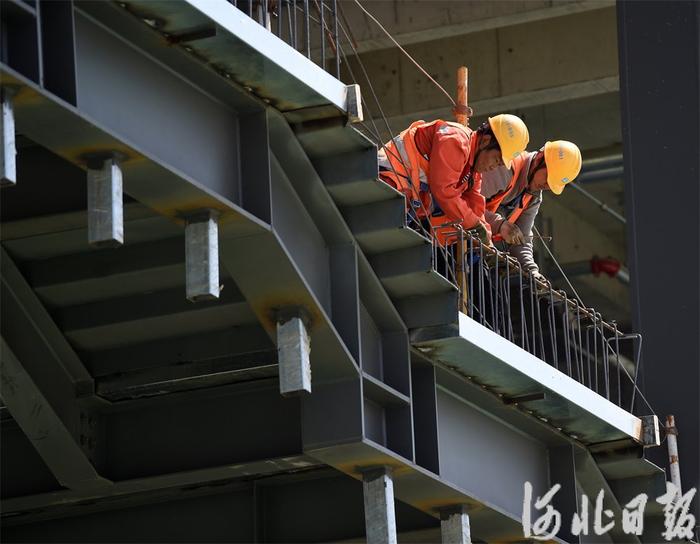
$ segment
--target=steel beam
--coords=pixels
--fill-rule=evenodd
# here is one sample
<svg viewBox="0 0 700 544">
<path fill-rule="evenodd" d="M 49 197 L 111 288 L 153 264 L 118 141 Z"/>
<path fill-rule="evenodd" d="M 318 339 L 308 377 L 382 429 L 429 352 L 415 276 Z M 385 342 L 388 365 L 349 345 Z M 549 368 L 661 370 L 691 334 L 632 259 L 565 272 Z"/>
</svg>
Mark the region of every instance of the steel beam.
<svg viewBox="0 0 700 544">
<path fill-rule="evenodd" d="M 391 467 L 379 467 L 368 470 L 363 473 L 363 483 L 366 535 L 367 544 L 397 544 L 395 511 L 394 506 L 394 492 Z"/>
<path fill-rule="evenodd" d="M 188 217 L 185 230 L 186 290 L 187 299 L 193 302 L 197 302 L 207 300 L 218 299 L 220 291 L 219 274 L 218 229 L 218 213 L 213 210 L 209 210 Z"/>
<path fill-rule="evenodd" d="M 679 454 L 685 488 L 700 487 L 700 442 L 697 435 L 700 424 L 700 398 L 697 393 L 700 374 L 699 358 L 700 301 L 700 262 L 697 249 L 700 244 L 700 221 L 697 214 L 680 214 L 673 229 L 685 235 L 669 238 L 649 219 L 658 208 L 659 197 L 653 186 L 659 178 L 674 179 L 675 190 L 687 203 L 700 200 L 700 184 L 696 181 L 700 170 L 700 157 L 696 151 L 700 148 L 700 65 L 700 2 L 683 2 L 617 2 L 617 30 L 621 87 L 620 91 L 624 164 L 624 185 L 628 262 L 631 276 L 632 312 L 634 328 L 644 337 L 644 347 L 639 368 L 639 382 L 646 398 L 659 416 L 674 415 L 679 425 Z M 648 138 L 647 127 L 662 125 L 668 137 L 663 147 Z M 678 266 L 659 266 L 658 247 L 667 255 L 684 255 Z M 668 465 L 665 448 L 648 451 L 649 458 L 662 467 Z M 687 70 L 680 70 L 670 60 L 681 50 L 690 63 Z M 678 286 L 683 309 L 679 311 L 679 300 L 658 286 Z M 700 500 L 696 499 L 692 512 L 700 523 Z M 638 394 L 636 407 L 643 405 Z M 674 356 L 668 357 L 671 345 Z"/>
<path fill-rule="evenodd" d="M 573 438 L 585 444 L 593 444 L 624 439 L 632 443 L 642 443 L 642 423 L 640 419 L 502 337 L 461 313 L 459 317 L 459 336 L 415 343 L 416 347 L 429 358 L 454 367 L 461 373 L 488 387 L 495 393 L 508 397 L 545 392 L 545 399 L 526 403 L 524 407 L 538 417 L 544 419 L 554 428 L 561 428 Z"/>
<path fill-rule="evenodd" d="M 87 174 L 88 216 L 88 238 L 90 244 L 99 247 L 116 247 L 122 245 L 124 241 L 123 212 L 123 193 L 122 172 L 117 160 L 113 158 L 108 158 L 99 165 L 89 162 Z"/>
<path fill-rule="evenodd" d="M 0 341 L 0 390 L 4 401 L 13 416 L 61 485 L 73 490 L 84 491 L 104 489 L 111 486 L 111 482 L 98 474 L 86 455 L 49 402 L 17 358 L 3 337 Z"/>
<path fill-rule="evenodd" d="M 13 90 L 9 87 L 1 87 L 0 93 L 0 186 L 11 186 L 17 184 L 16 163 L 15 132 L 15 123 L 13 103 Z"/>
<path fill-rule="evenodd" d="M 10 256 L 4 249 L 0 248 L 2 296 L 2 333 L 8 340 L 12 348 L 22 360 L 32 377 L 42 388 L 47 387 L 43 390 L 50 400 L 66 406 L 69 412 L 73 396 L 91 395 L 94 391 L 93 379 L 77 355 L 24 278 Z M 66 397 L 72 398 L 67 403 L 63 401 Z M 57 392 L 54 399 L 51 391 Z M 33 355 L 24 357 L 25 353 Z"/>
<path fill-rule="evenodd" d="M 580 513 L 578 491 L 576 483 L 575 452 L 575 447 L 571 445 L 558 446 L 548 450 L 550 487 L 558 484 L 562 486 L 552 499 L 553 507 L 562 514 L 562 520 L 566 520 L 558 534 L 565 542 L 576 543 L 583 541 L 581 535 L 572 535 L 570 521 L 574 513 Z"/>
<path fill-rule="evenodd" d="M 305 455 L 293 455 L 282 457 L 272 457 L 248 462 L 215 466 L 196 470 L 173 472 L 118 481 L 108 488 L 97 490 L 67 490 L 3 499 L 3 526 L 14 526 L 46 520 L 77 516 L 164 501 L 175 498 L 180 499 L 211 494 L 216 487 L 218 495 L 222 490 L 252 485 L 248 481 L 252 475 L 268 478 L 294 471 L 309 471 L 323 469 L 324 465 Z M 79 516 L 75 521 L 82 523 Z"/>
<path fill-rule="evenodd" d="M 230 326 L 254 324 L 255 318 L 241 293 L 237 291 L 234 284 L 228 280 L 220 300 L 203 302 L 194 306 L 182 297 L 182 288 L 167 289 L 146 295 L 140 294 L 77 305 L 57 310 L 56 318 L 66 336 L 81 349 L 90 351 L 105 349 L 174 336 L 214 330 Z"/>
<path fill-rule="evenodd" d="M 303 318 L 298 315 L 281 315 L 277 323 L 277 344 L 279 356 L 280 393 L 286 396 L 304 392 L 311 393 L 310 339 Z"/>
<path fill-rule="evenodd" d="M 465 506 L 461 505 L 454 508 L 446 508 L 441 511 L 441 540 L 442 544 L 472 544 L 469 516 Z"/>
<path fill-rule="evenodd" d="M 117 374 L 162 367 L 169 365 L 195 364 L 227 360 L 236 356 L 253 358 L 258 355 L 265 358 L 267 353 L 274 352 L 274 345 L 263 329 L 258 324 L 249 326 L 228 327 L 210 332 L 200 332 L 133 344 L 123 347 L 89 353 L 86 357 L 86 365 L 95 379 Z"/>
</svg>

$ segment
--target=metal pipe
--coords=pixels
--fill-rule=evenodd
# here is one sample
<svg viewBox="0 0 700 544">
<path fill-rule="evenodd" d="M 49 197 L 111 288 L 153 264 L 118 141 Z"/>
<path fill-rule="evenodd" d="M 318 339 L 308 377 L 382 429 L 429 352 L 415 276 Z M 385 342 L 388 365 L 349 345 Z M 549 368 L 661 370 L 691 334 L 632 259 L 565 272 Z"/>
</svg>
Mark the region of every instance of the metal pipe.
<svg viewBox="0 0 700 544">
<path fill-rule="evenodd" d="M 669 469 L 671 477 L 671 482 L 676 486 L 679 496 L 682 495 L 681 479 L 680 472 L 677 441 L 677 429 L 675 425 L 675 419 L 673 415 L 667 415 L 666 433 L 669 457 Z"/>
<path fill-rule="evenodd" d="M 578 183 L 586 183 L 619 179 L 621 179 L 624 174 L 624 169 L 620 165 L 620 167 L 607 168 L 605 169 L 583 172 L 577 176 L 576 181 Z"/>
<path fill-rule="evenodd" d="M 626 225 L 626 218 L 611 208 L 609 206 L 586 190 L 581 187 L 578 183 L 571 183 L 570 185 L 589 199 L 595 203 L 605 212 L 609 214 L 622 223 Z"/>
</svg>

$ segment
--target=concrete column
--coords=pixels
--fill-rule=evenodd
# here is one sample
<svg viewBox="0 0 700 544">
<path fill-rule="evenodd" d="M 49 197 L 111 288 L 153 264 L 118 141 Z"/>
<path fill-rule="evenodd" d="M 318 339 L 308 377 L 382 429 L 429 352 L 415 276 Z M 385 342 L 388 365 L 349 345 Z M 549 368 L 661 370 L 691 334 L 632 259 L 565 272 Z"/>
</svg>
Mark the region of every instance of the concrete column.
<svg viewBox="0 0 700 544">
<path fill-rule="evenodd" d="M 306 325 L 301 315 L 287 315 L 278 316 L 277 329 L 277 345 L 279 357 L 279 370 L 280 392 L 284 396 L 297 394 L 302 392 L 311 393 L 310 341 Z"/>
<path fill-rule="evenodd" d="M 186 256 L 186 298 L 193 302 L 204 300 L 218 299 L 220 292 L 219 269 L 218 230 L 218 212 L 211 210 L 206 210 L 188 217 L 185 230 Z"/>
<path fill-rule="evenodd" d="M 117 160 L 113 158 L 88 164 L 87 182 L 88 204 L 88 236 L 90 244 L 100 247 L 116 247 L 122 245 L 124 240 L 123 227 L 123 205 L 122 172 Z"/>
<path fill-rule="evenodd" d="M 0 186 L 11 186 L 15 185 L 17 181 L 16 174 L 16 160 L 15 131 L 14 112 L 12 100 L 13 91 L 6 87 L 0 90 Z"/>
<path fill-rule="evenodd" d="M 379 467 L 365 472 L 363 476 L 364 504 L 366 532 L 366 540 L 368 544 L 396 544 L 397 540 L 394 501 L 393 481 L 390 467 Z"/>
<path fill-rule="evenodd" d="M 471 544 L 469 517 L 464 506 L 461 505 L 454 508 L 444 509 L 441 513 L 441 540 L 442 544 Z"/>
</svg>

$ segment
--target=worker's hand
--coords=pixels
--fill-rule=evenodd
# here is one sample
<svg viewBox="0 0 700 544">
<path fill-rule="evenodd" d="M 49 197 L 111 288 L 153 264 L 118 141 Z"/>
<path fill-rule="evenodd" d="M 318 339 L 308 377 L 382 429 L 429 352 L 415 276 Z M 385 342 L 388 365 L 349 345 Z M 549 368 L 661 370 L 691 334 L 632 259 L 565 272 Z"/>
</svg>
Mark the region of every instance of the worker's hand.
<svg viewBox="0 0 700 544">
<path fill-rule="evenodd" d="M 548 279 L 541 273 L 537 270 L 529 272 L 530 274 L 535 281 L 535 284 L 537 288 L 537 291 L 544 290 L 548 289 L 551 285 Z"/>
<path fill-rule="evenodd" d="M 520 228 L 515 224 L 508 221 L 504 221 L 500 228 L 499 233 L 508 244 L 513 245 L 520 245 L 525 243 L 525 238 Z"/>
<path fill-rule="evenodd" d="M 532 271 L 531 274 L 536 281 L 544 282 L 545 283 L 549 283 L 548 279 L 540 272 L 538 270 L 536 271 Z"/>
<path fill-rule="evenodd" d="M 481 243 L 488 246 L 492 245 L 490 232 L 483 223 L 479 222 L 476 226 L 471 229 L 476 235 L 479 239 Z"/>
</svg>

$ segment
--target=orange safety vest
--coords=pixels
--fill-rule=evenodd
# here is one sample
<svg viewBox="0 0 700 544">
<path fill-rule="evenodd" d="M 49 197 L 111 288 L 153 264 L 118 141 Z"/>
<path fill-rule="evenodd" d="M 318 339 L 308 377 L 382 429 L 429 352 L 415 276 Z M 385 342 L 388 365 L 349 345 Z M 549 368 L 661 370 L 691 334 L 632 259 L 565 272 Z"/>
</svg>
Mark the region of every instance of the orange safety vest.
<svg viewBox="0 0 700 544">
<path fill-rule="evenodd" d="M 513 160 L 513 175 L 507 187 L 497 193 L 486 199 L 486 209 L 492 212 L 496 212 L 504 199 L 512 190 L 522 170 L 525 165 L 528 154 L 523 153 Z M 520 203 L 505 219 L 514 224 L 535 196 L 530 193 L 526 193 L 523 197 Z M 503 240 L 502 236 L 498 234 L 493 237 L 494 242 Z"/>
<path fill-rule="evenodd" d="M 380 177 L 385 181 L 404 194 L 413 209 L 419 217 L 425 217 L 433 213 L 434 205 L 428 182 L 430 167 L 428 157 L 420 153 L 415 142 L 415 134 L 418 129 L 428 127 L 437 123 L 442 122 L 459 129 L 471 137 L 472 131 L 468 128 L 458 123 L 439 120 L 427 122 L 420 120 L 415 122 L 379 150 L 380 162 Z M 383 162 L 386 166 L 387 161 L 389 165 L 382 168 Z"/>
</svg>

